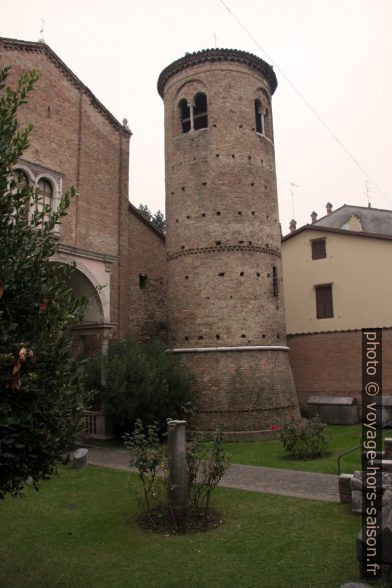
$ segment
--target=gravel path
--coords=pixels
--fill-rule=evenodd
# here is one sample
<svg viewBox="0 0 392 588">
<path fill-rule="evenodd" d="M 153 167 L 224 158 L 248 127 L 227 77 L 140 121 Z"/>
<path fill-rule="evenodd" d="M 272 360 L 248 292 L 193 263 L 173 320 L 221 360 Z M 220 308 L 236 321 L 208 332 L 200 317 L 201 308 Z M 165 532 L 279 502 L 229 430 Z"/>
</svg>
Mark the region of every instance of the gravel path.
<svg viewBox="0 0 392 588">
<path fill-rule="evenodd" d="M 338 481 L 336 475 L 270 468 L 232 464 L 221 481 L 220 486 L 231 488 L 303 498 L 333 502 L 339 502 Z M 94 447 L 89 447 L 89 464 L 134 472 L 136 468 L 130 468 L 128 452 L 123 449 L 117 449 Z"/>
</svg>

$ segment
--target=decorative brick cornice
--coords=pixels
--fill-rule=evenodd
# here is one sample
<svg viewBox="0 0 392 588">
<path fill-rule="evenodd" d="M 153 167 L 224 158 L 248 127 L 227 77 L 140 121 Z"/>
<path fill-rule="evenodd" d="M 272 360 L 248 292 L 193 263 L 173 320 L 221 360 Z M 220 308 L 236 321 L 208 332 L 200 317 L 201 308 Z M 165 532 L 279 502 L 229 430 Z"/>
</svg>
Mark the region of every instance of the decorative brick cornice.
<svg viewBox="0 0 392 588">
<path fill-rule="evenodd" d="M 178 250 L 172 253 L 168 253 L 167 256 L 168 261 L 184 256 L 191 255 L 214 253 L 234 252 L 238 251 L 245 252 L 257 252 L 281 257 L 280 251 L 273 249 L 266 245 L 219 245 L 215 246 L 211 246 Z"/>
<path fill-rule="evenodd" d="M 162 71 L 159 77 L 157 86 L 160 96 L 163 98 L 164 88 L 168 80 L 174 75 L 188 68 L 207 62 L 213 63 L 226 62 L 231 62 L 243 64 L 256 71 L 264 77 L 265 77 L 269 84 L 272 95 L 277 87 L 277 81 L 275 73 L 272 67 L 260 58 L 250 53 L 244 51 L 229 49 L 207 49 L 195 53 L 187 54 L 183 57 L 173 62 Z"/>
<path fill-rule="evenodd" d="M 89 250 L 82 249 L 77 247 L 59 243 L 57 246 L 57 251 L 59 254 L 63 254 L 80 257 L 103 262 L 106 264 L 111 264 L 115 263 L 119 257 L 111 255 Z"/>
<path fill-rule="evenodd" d="M 0 37 L 0 49 L 22 52 L 37 53 L 44 55 L 53 63 L 72 84 L 76 88 L 86 96 L 94 108 L 118 131 L 129 137 L 132 135 L 131 131 L 125 126 L 121 124 L 99 100 L 95 96 L 88 87 L 83 84 L 79 79 L 46 43 L 25 41 Z"/>
</svg>

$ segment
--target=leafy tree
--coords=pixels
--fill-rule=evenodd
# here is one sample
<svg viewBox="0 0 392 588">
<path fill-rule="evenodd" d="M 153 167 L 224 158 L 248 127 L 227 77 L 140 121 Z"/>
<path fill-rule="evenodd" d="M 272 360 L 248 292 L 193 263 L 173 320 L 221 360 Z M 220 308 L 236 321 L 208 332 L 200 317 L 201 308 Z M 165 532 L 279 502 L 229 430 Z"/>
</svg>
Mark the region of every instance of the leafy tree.
<svg viewBox="0 0 392 588">
<path fill-rule="evenodd" d="M 45 205 L 35 190 L 25 185 L 13 170 L 19 158 L 27 147 L 31 126 L 21 128 L 16 116 L 18 107 L 24 104 L 38 77 L 35 71 L 23 73 L 14 89 L 6 85 L 10 67 L 0 68 L 0 357 L 0 499 L 8 493 L 15 495 L 20 494 L 28 478 L 37 490 L 40 479 L 48 479 L 55 470 L 57 462 L 70 447 L 78 430 L 85 397 L 83 382 L 83 368 L 71 354 L 69 328 L 75 322 L 81 320 L 84 307 L 83 302 L 74 298 L 67 282 L 73 268 L 49 262 L 55 250 L 54 229 L 66 212 L 75 190 L 63 195 L 56 211 Z"/>
<path fill-rule="evenodd" d="M 153 215 L 152 222 L 156 228 L 164 234 L 166 231 L 166 221 L 163 213 L 158 209 L 156 213 Z"/>
<path fill-rule="evenodd" d="M 107 354 L 104 358 L 99 357 L 91 363 L 89 383 L 91 387 L 100 390 L 100 397 L 105 407 L 106 411 L 114 417 L 118 433 L 122 433 L 134 425 L 137 419 L 141 419 L 146 426 L 157 423 L 161 435 L 166 429 L 166 422 L 168 418 L 181 418 L 184 414 L 184 406 L 193 400 L 190 387 L 193 380 L 193 376 L 189 369 L 185 368 L 173 354 L 167 354 L 164 347 L 157 339 L 142 345 L 128 337 L 118 341 L 112 341 L 109 346 Z M 102 363 L 105 386 L 101 385 L 101 371 L 96 367 Z"/>
<path fill-rule="evenodd" d="M 160 232 L 164 234 L 166 230 L 166 221 L 163 213 L 158 209 L 156 213 L 151 212 L 147 205 L 140 204 L 138 209 L 140 213 L 156 227 Z"/>
</svg>

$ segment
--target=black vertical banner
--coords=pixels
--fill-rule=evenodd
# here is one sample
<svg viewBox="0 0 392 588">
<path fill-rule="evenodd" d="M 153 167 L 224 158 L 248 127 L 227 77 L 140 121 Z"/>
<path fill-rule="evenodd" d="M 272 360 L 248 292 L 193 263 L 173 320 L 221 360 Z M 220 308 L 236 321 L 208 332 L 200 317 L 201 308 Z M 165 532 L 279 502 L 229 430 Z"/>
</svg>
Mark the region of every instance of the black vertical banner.
<svg viewBox="0 0 392 588">
<path fill-rule="evenodd" d="M 361 548 L 357 552 L 361 559 L 361 574 L 363 578 L 380 578 L 382 574 L 382 428 L 382 329 L 362 329 L 362 514 Z"/>
</svg>

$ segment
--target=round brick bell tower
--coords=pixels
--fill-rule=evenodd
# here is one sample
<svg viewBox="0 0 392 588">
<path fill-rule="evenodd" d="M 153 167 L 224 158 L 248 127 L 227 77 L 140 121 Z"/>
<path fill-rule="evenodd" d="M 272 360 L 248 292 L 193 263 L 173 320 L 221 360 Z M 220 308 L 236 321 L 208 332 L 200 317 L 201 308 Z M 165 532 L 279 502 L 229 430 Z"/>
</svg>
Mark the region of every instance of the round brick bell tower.
<svg viewBox="0 0 392 588">
<path fill-rule="evenodd" d="M 274 153 L 271 97 L 277 86 L 276 76 L 271 66 L 252 54 L 237 50 L 213 49 L 186 55 L 163 70 L 158 81 L 158 90 L 165 103 L 165 137 L 169 347 L 195 372 L 198 428 L 207 432 L 221 424 L 227 438 L 255 438 L 263 431 L 285 418 L 300 415 L 286 344 L 280 240 Z"/>
</svg>

